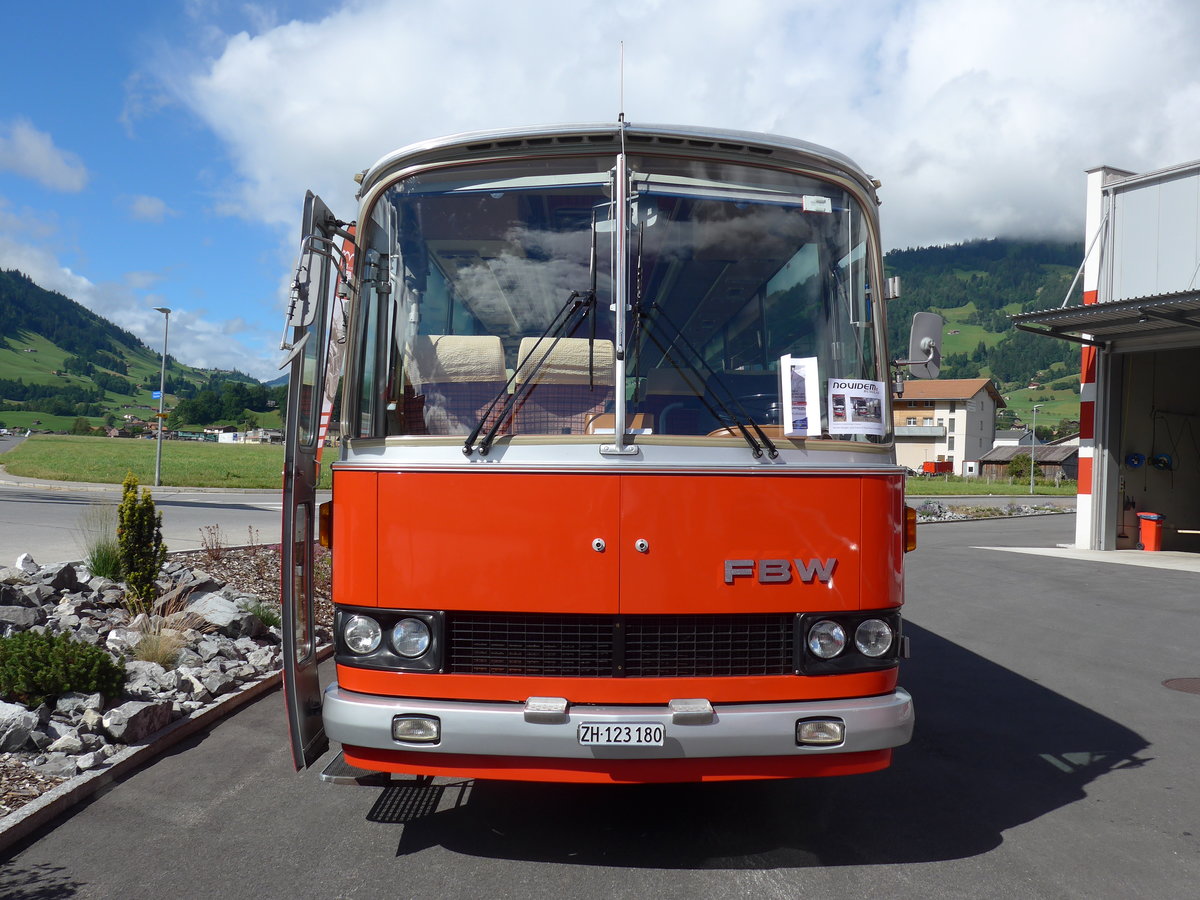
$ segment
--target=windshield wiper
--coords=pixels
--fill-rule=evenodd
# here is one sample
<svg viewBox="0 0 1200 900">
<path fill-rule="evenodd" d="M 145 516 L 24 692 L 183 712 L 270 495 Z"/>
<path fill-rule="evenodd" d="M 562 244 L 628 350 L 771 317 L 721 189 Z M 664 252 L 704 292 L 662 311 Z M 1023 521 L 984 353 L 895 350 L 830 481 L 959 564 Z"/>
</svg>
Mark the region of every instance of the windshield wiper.
<svg viewBox="0 0 1200 900">
<path fill-rule="evenodd" d="M 550 324 L 537 339 L 530 351 L 514 370 L 502 389 L 488 405 L 463 446 L 464 454 L 470 456 L 477 448 L 481 456 L 486 456 L 502 424 L 518 403 L 532 388 L 539 372 L 564 336 L 570 337 L 590 313 L 594 320 L 595 293 L 591 291 L 583 293 L 573 290 Z M 477 447 L 475 443 L 501 400 L 503 404 Z M 534 360 L 522 385 L 513 391 L 514 382 L 531 360 Z M 544 353 L 538 354 L 539 348 L 548 337 L 552 341 Z M 589 347 L 589 368 L 591 352 Z"/>
<path fill-rule="evenodd" d="M 768 457 L 775 460 L 779 455 L 778 449 L 700 353 L 657 303 L 648 304 L 653 318 L 642 311 L 643 304 L 638 300 L 634 319 L 634 335 L 635 341 L 639 330 L 644 332 L 676 370 L 680 372 L 686 385 L 721 425 L 732 432 L 736 428 L 751 449 L 755 458 L 761 458 L 765 446 Z M 660 320 L 666 324 L 674 335 L 671 345 L 665 346 L 649 325 Z M 711 391 L 706 391 L 703 384 L 695 384 L 688 374 L 696 371 L 696 362 L 710 375 Z M 683 347 L 685 358 L 690 355 L 692 361 L 685 366 L 679 365 L 670 352 L 677 344 Z M 716 389 L 718 385 L 725 391 L 736 410 L 723 400 Z M 709 392 L 720 409 L 719 413 L 708 399 Z"/>
</svg>

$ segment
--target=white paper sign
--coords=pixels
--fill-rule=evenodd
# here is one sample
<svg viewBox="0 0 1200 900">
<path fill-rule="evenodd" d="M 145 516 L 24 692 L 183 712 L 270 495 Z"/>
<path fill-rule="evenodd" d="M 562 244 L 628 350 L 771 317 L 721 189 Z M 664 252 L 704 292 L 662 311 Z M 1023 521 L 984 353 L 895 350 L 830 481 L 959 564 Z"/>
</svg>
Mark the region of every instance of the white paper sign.
<svg viewBox="0 0 1200 900">
<path fill-rule="evenodd" d="M 887 386 L 885 382 L 850 379 L 830 379 L 828 384 L 829 430 L 831 434 L 868 434 L 883 435 L 885 431 L 883 416 L 885 393 Z"/>
<path fill-rule="evenodd" d="M 781 358 L 781 395 L 783 402 L 783 432 L 787 437 L 821 436 L 821 408 L 817 361 L 816 357 L 799 358 L 786 355 Z"/>
</svg>

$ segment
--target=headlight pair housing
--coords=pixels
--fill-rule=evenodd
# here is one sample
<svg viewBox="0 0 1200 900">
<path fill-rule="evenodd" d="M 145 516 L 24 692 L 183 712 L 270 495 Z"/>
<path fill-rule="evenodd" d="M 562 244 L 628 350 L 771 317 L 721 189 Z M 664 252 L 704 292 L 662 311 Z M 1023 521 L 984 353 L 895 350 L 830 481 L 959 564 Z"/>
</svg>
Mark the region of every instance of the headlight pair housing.
<svg viewBox="0 0 1200 900">
<path fill-rule="evenodd" d="M 798 646 L 799 660 L 798 671 L 802 674 L 845 674 L 858 671 L 871 671 L 896 665 L 903 641 L 900 614 L 893 610 L 847 613 L 842 612 L 806 614 L 801 617 Z"/>
<path fill-rule="evenodd" d="M 441 671 L 442 613 L 430 611 L 339 607 L 335 617 L 337 663 L 359 667 L 430 672 Z"/>
</svg>

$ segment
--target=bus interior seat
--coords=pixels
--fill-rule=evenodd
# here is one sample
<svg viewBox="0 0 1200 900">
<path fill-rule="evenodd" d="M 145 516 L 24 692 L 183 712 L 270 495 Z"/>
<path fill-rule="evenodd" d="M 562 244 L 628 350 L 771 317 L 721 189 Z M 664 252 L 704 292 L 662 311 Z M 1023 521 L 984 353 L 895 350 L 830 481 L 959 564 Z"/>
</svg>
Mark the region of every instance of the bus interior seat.
<svg viewBox="0 0 1200 900">
<path fill-rule="evenodd" d="M 606 410 L 612 394 L 614 351 L 610 340 L 579 338 L 544 339 L 539 347 L 537 338 L 523 338 L 519 344 L 514 391 L 524 394 L 513 416 L 513 434 L 584 434 L 590 418 Z"/>
<path fill-rule="evenodd" d="M 422 417 L 426 433 L 432 435 L 467 435 L 475 428 L 493 400 L 505 390 L 507 380 L 502 343 L 497 335 L 418 335 L 413 339 L 410 358 L 410 378 L 417 396 L 422 399 Z M 488 428 L 503 406 L 503 397 L 483 425 Z"/>
</svg>

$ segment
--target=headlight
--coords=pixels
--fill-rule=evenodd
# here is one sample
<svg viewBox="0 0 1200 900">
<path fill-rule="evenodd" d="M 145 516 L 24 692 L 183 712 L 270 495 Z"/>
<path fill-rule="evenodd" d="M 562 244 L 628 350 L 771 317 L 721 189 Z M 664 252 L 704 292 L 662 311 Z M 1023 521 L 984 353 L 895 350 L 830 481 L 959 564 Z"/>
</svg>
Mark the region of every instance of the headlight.
<svg viewBox="0 0 1200 900">
<path fill-rule="evenodd" d="M 869 657 L 876 658 L 883 656 L 891 648 L 894 638 L 892 629 L 887 623 L 879 619 L 867 619 L 860 623 L 855 632 L 855 645 L 860 652 Z"/>
<path fill-rule="evenodd" d="M 359 654 L 369 654 L 379 647 L 382 636 L 381 626 L 372 618 L 356 615 L 347 619 L 343 628 L 343 639 L 347 647 L 353 652 Z"/>
<path fill-rule="evenodd" d="M 400 620 L 392 630 L 392 643 L 397 653 L 408 658 L 419 657 L 427 651 L 431 642 L 431 634 L 428 625 L 422 620 L 409 617 Z"/>
<path fill-rule="evenodd" d="M 816 656 L 822 659 L 832 659 L 841 653 L 846 644 L 846 637 L 845 632 L 841 625 L 831 620 L 821 620 L 814 624 L 809 631 L 807 641 L 810 651 Z"/>
</svg>

